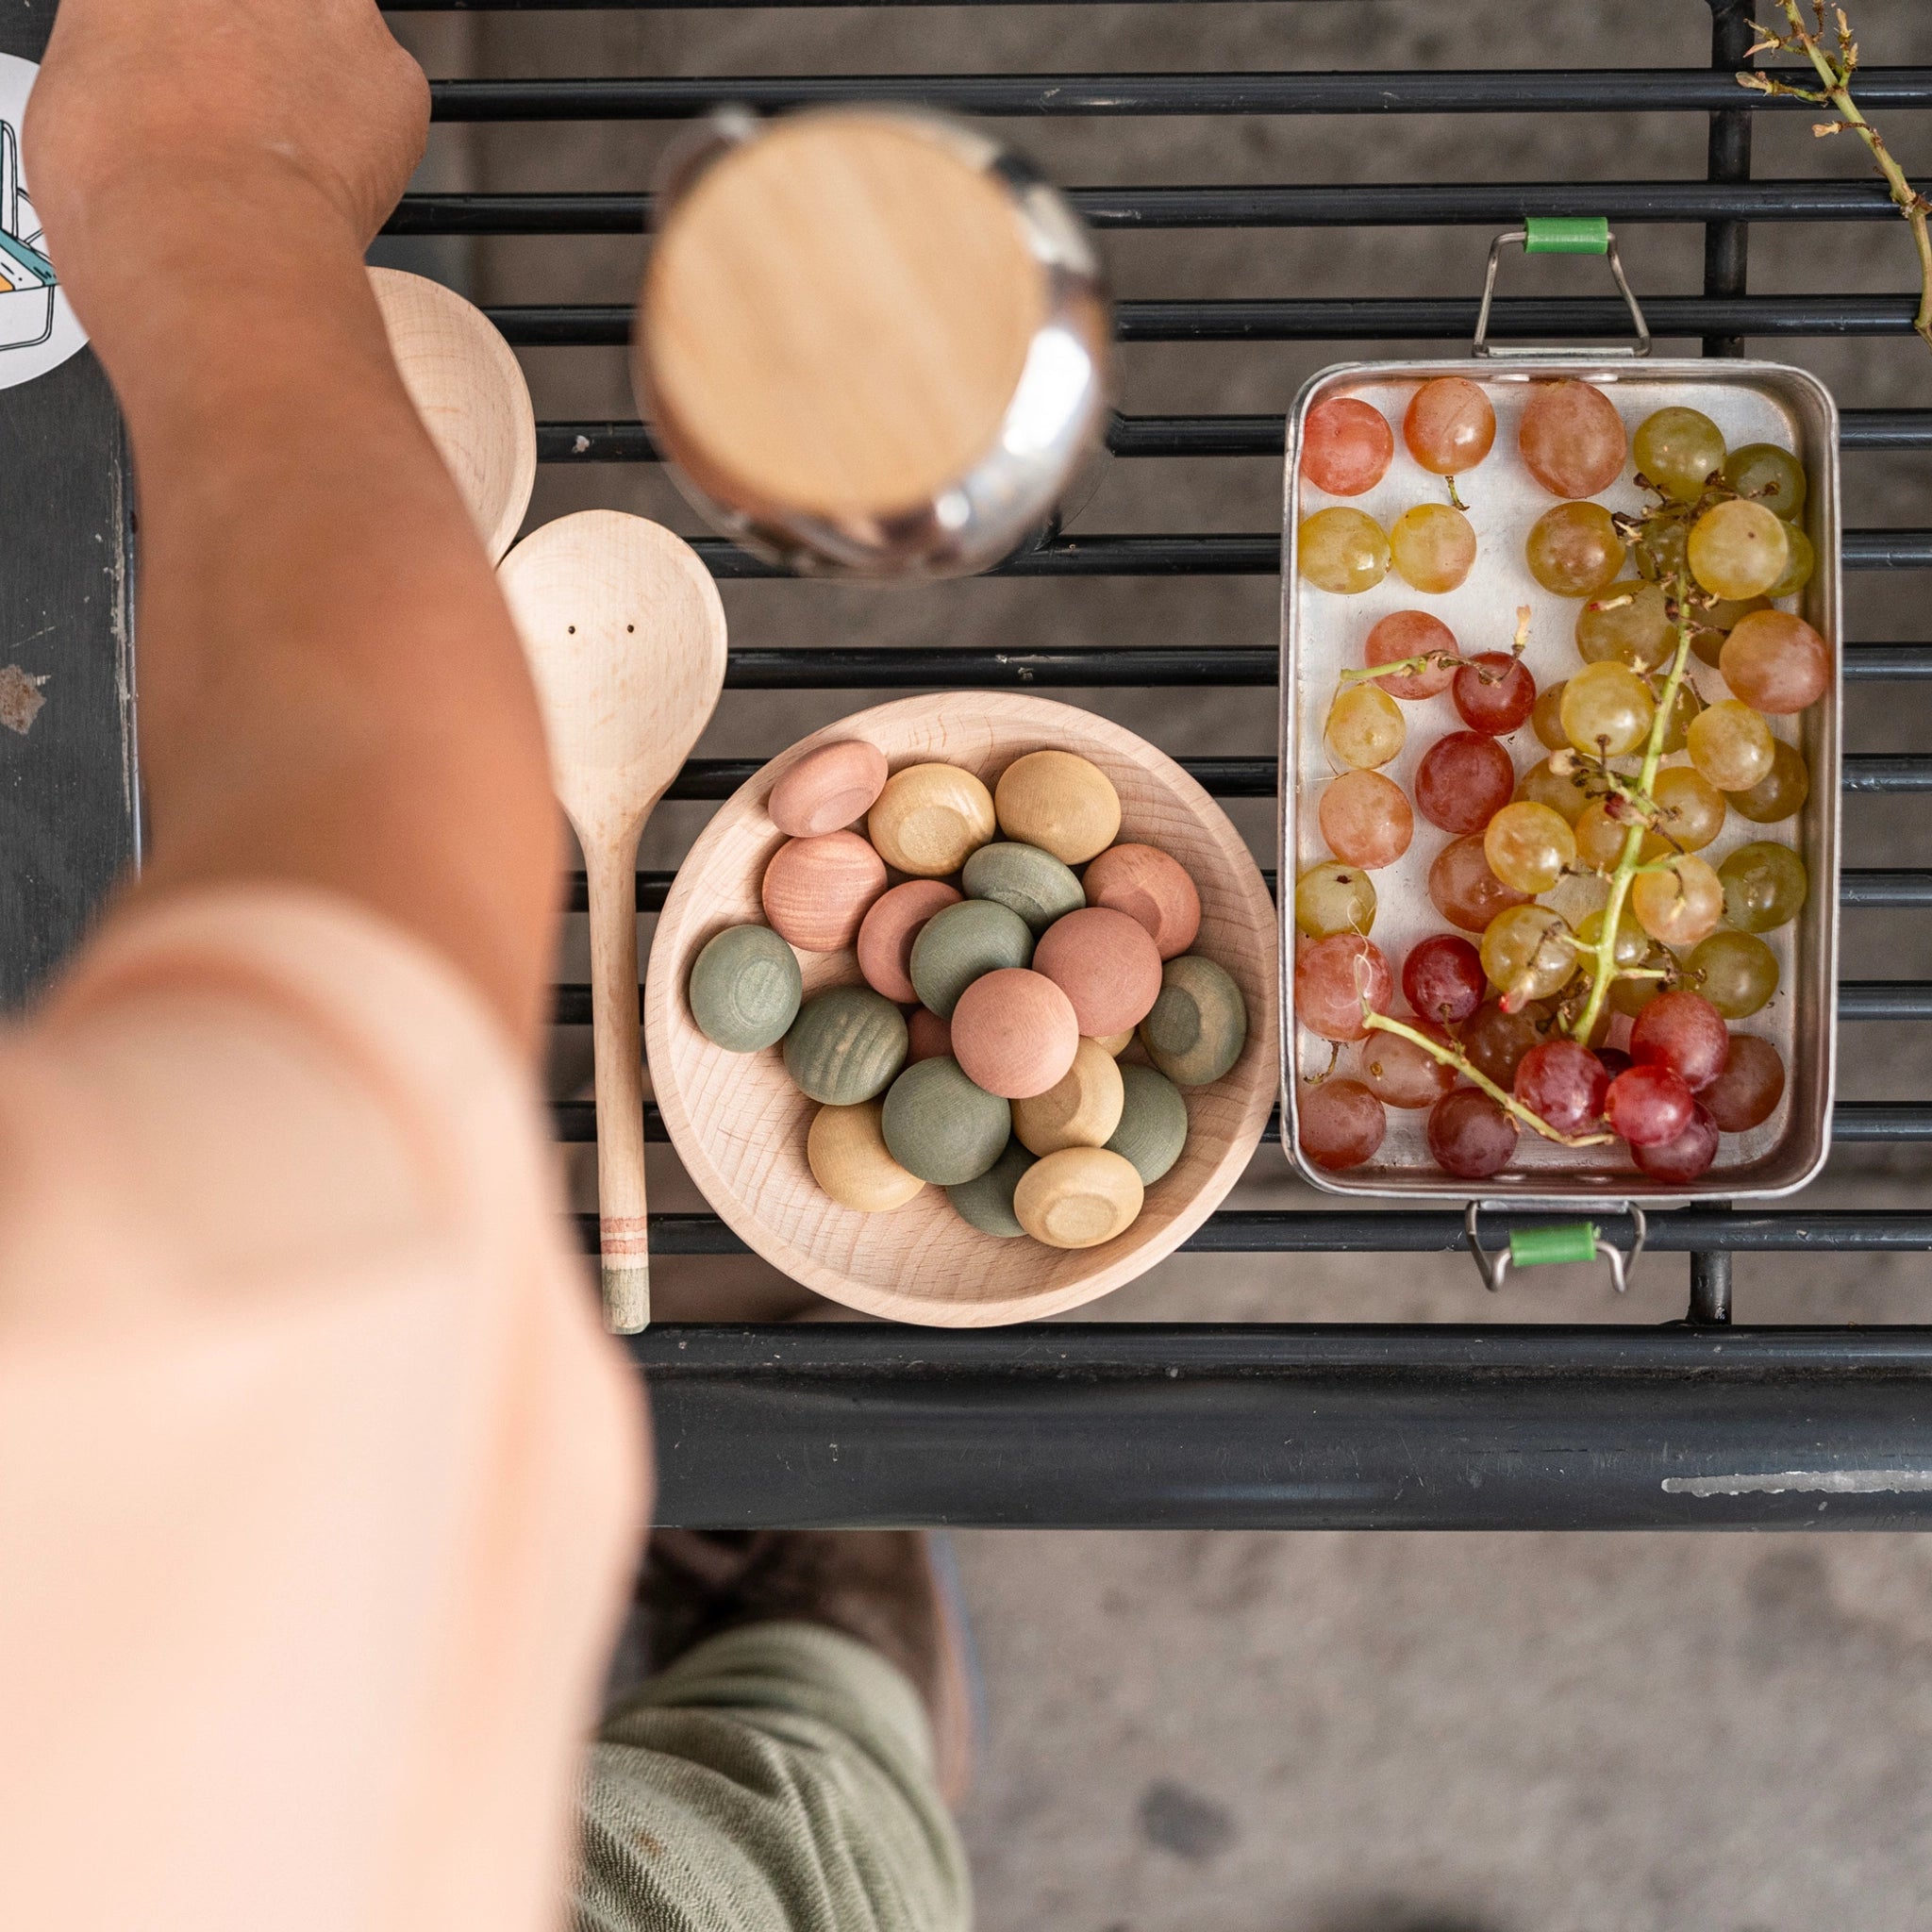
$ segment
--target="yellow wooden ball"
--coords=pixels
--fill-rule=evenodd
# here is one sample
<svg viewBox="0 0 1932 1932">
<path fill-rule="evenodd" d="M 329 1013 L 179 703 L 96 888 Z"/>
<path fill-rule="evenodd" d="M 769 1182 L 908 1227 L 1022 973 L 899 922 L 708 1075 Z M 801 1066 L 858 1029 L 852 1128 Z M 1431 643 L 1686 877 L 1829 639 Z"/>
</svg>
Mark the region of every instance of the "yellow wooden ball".
<svg viewBox="0 0 1932 1932">
<path fill-rule="evenodd" d="M 1093 1247 L 1125 1231 L 1139 1216 L 1144 1197 L 1141 1177 L 1129 1160 L 1108 1150 L 1083 1146 L 1066 1148 L 1041 1158 L 1021 1178 L 1014 1194 L 1014 1213 L 1028 1235 L 1043 1244 L 1063 1250 Z"/>
<path fill-rule="evenodd" d="M 1081 1039 L 1071 1070 L 1045 1093 L 1012 1102 L 1012 1132 L 1028 1151 L 1042 1156 L 1074 1146 L 1103 1147 L 1118 1128 L 1124 1105 L 1124 1086 L 1120 1067 L 1098 1041 Z"/>
<path fill-rule="evenodd" d="M 905 1205 L 923 1190 L 924 1183 L 894 1160 L 885 1144 L 881 1128 L 882 1103 L 870 1101 L 848 1106 L 825 1106 L 816 1114 L 808 1135 L 808 1161 L 821 1189 L 840 1205 L 865 1213 L 888 1211 Z"/>
<path fill-rule="evenodd" d="M 1039 847 L 1069 865 L 1085 863 L 1111 845 L 1121 827 L 1121 808 L 1117 792 L 1104 773 L 1088 759 L 1065 752 L 1047 750 L 1025 755 L 1009 766 L 998 781 L 994 795 L 999 823 L 1008 839 Z"/>
<path fill-rule="evenodd" d="M 890 866 L 917 877 L 944 877 L 959 871 L 969 856 L 991 841 L 997 828 L 993 798 L 977 775 L 942 762 L 905 767 L 891 777 L 868 815 L 868 833 L 874 846 Z"/>
</svg>

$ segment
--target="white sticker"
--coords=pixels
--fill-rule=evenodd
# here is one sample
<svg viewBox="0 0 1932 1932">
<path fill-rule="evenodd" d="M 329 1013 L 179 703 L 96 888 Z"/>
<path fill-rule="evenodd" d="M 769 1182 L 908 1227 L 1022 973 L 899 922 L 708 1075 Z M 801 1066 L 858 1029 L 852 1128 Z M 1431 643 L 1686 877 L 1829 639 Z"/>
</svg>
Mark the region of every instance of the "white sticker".
<svg viewBox="0 0 1932 1932">
<path fill-rule="evenodd" d="M 0 54 L 0 389 L 30 381 L 61 364 L 86 343 L 85 335 L 44 253 L 39 217 L 34 208 L 21 165 L 20 133 L 27 97 L 40 70 L 35 62 Z"/>
</svg>

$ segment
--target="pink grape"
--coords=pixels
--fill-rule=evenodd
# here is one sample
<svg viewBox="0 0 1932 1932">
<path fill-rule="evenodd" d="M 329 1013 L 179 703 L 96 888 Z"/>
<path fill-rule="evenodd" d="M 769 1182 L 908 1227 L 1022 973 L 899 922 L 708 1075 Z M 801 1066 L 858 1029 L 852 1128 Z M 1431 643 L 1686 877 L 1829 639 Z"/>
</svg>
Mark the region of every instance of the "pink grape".
<svg viewBox="0 0 1932 1932">
<path fill-rule="evenodd" d="M 1404 439 L 1411 454 L 1422 468 L 1437 475 L 1459 475 L 1475 467 L 1489 455 L 1493 443 L 1496 425 L 1493 408 L 1480 386 L 1465 378 L 1446 376 L 1424 382 L 1412 396 L 1404 418 Z"/>
<path fill-rule="evenodd" d="M 1524 408 L 1519 433 L 1519 446 L 1524 461 L 1537 480 L 1557 496 L 1574 499 L 1594 496 L 1613 484 L 1623 468 L 1628 449 L 1627 434 L 1617 411 L 1604 392 L 1581 381 L 1568 379 L 1533 385 Z"/>
<path fill-rule="evenodd" d="M 1472 1064 L 1497 1086 L 1510 1091 L 1519 1065 L 1526 1054 L 1543 1040 L 1548 1017 L 1544 1009 L 1531 1005 L 1516 1012 L 1505 1012 L 1499 1003 L 1487 1002 L 1465 1026 L 1460 1036 L 1463 1051 Z"/>
<path fill-rule="evenodd" d="M 1447 1173 L 1461 1179 L 1483 1179 L 1499 1173 L 1514 1158 L 1518 1135 L 1516 1123 L 1493 1099 L 1476 1088 L 1463 1086 L 1443 1096 L 1431 1109 L 1426 1125 L 1426 1141 L 1431 1158 Z"/>
<path fill-rule="evenodd" d="M 1440 619 L 1423 611 L 1400 610 L 1384 617 L 1370 630 L 1364 645 L 1364 664 L 1370 667 L 1419 658 L 1430 653 L 1457 654 L 1460 649 L 1454 634 Z M 1450 688 L 1457 668 L 1451 663 L 1431 666 L 1420 672 L 1394 674 L 1374 681 L 1392 697 L 1407 701 L 1424 700 Z"/>
<path fill-rule="evenodd" d="M 1804 709 L 1821 698 L 1832 679 L 1831 647 L 1813 627 L 1793 614 L 1769 609 L 1744 617 L 1727 635 L 1721 650 L 1719 667 L 1734 696 L 1758 712 L 1788 716 Z"/>
<path fill-rule="evenodd" d="M 1612 1131 L 1635 1146 L 1663 1144 L 1675 1139 L 1690 1124 L 1695 1104 L 1689 1089 L 1675 1073 L 1661 1065 L 1642 1064 L 1631 1066 L 1609 1082 L 1604 1114 Z"/>
<path fill-rule="evenodd" d="M 1468 1018 L 1479 1008 L 1488 987 L 1477 946 L 1457 934 L 1435 934 L 1420 941 L 1405 958 L 1401 977 L 1402 990 L 1413 1011 L 1429 1021 L 1453 1024 Z"/>
<path fill-rule="evenodd" d="M 1785 1089 L 1786 1074 L 1781 1058 L 1772 1043 L 1756 1035 L 1733 1034 L 1724 1068 L 1700 1097 L 1722 1131 L 1740 1134 L 1762 1124 L 1774 1111 Z"/>
<path fill-rule="evenodd" d="M 1534 677 L 1521 660 L 1504 652 L 1480 653 L 1454 674 L 1453 703 L 1468 728 L 1491 737 L 1514 732 L 1531 715 L 1538 695 Z"/>
<path fill-rule="evenodd" d="M 1341 496 L 1359 496 L 1383 479 L 1394 454 L 1394 438 L 1390 424 L 1378 409 L 1357 397 L 1335 397 L 1316 405 L 1305 418 L 1300 466 L 1302 475 L 1323 491 Z"/>
<path fill-rule="evenodd" d="M 1414 822 L 1410 805 L 1399 787 L 1377 771 L 1353 770 L 1341 774 L 1324 790 L 1318 809 L 1318 824 L 1331 853 L 1357 868 L 1368 870 L 1388 866 L 1403 856 L 1412 840 Z"/>
<path fill-rule="evenodd" d="M 1393 1001 L 1393 978 L 1384 955 L 1373 942 L 1355 934 L 1338 934 L 1309 944 L 1297 958 L 1294 978 L 1295 1008 L 1304 1024 L 1324 1039 L 1345 1042 L 1364 1038 L 1369 1030 L 1362 1020 L 1365 1009 L 1387 1012 Z"/>
<path fill-rule="evenodd" d="M 1380 1102 L 1402 1109 L 1418 1109 L 1427 1107 L 1455 1085 L 1456 1071 L 1404 1037 L 1374 1029 L 1357 1050 L 1362 1082 Z M 1448 1037 L 1441 1027 L 1419 1019 L 1415 1027 L 1446 1045 Z"/>
<path fill-rule="evenodd" d="M 1709 1001 L 1695 992 L 1681 990 L 1664 992 L 1649 1003 L 1635 1020 L 1630 1036 L 1630 1051 L 1636 1063 L 1661 1065 L 1675 1073 L 1694 1094 L 1709 1085 L 1724 1069 L 1729 1047 L 1729 1033 L 1723 1017 Z"/>
<path fill-rule="evenodd" d="M 1515 788 L 1515 770 L 1508 752 L 1492 737 L 1468 730 L 1446 734 L 1424 753 L 1414 776 L 1415 806 L 1428 821 L 1442 829 L 1464 836 L 1480 832 L 1501 808 L 1510 802 Z"/>
<path fill-rule="evenodd" d="M 1600 1119 L 1610 1081 L 1596 1055 L 1574 1040 L 1554 1040 L 1532 1047 L 1518 1063 L 1513 1083 L 1514 1097 L 1558 1132 L 1574 1134 L 1583 1132 Z"/>
<path fill-rule="evenodd" d="M 1301 1092 L 1297 1104 L 1299 1147 L 1311 1162 L 1324 1170 L 1340 1172 L 1360 1165 L 1374 1156 L 1385 1137 L 1387 1122 L 1382 1103 L 1361 1083 L 1349 1079 L 1328 1079 Z"/>
<path fill-rule="evenodd" d="M 1666 1142 L 1656 1144 L 1631 1143 L 1631 1156 L 1638 1169 L 1650 1178 L 1669 1183 L 1687 1183 L 1699 1177 L 1712 1165 L 1719 1148 L 1719 1127 L 1707 1108 L 1693 1103 L 1690 1121 L 1677 1136 Z"/>
<path fill-rule="evenodd" d="M 1427 889 L 1432 905 L 1451 924 L 1470 932 L 1483 933 L 1499 912 L 1509 907 L 1527 904 L 1531 895 L 1506 886 L 1491 870 L 1480 834 L 1457 838 L 1437 856 L 1428 873 Z"/>
</svg>

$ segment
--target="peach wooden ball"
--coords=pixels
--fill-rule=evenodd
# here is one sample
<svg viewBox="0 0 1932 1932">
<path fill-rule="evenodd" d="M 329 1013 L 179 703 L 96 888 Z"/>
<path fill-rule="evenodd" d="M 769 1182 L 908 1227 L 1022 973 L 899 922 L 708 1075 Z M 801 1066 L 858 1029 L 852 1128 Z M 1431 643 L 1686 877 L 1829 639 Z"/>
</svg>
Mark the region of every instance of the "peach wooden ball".
<svg viewBox="0 0 1932 1932">
<path fill-rule="evenodd" d="M 1082 881 L 1089 905 L 1108 908 L 1126 913 L 1146 928 L 1163 960 L 1187 952 L 1199 929 L 1201 910 L 1198 891 L 1184 869 L 1169 854 L 1141 843 L 1117 844 L 1098 855 L 1089 866 Z"/>
<path fill-rule="evenodd" d="M 858 966 L 868 984 L 889 999 L 901 1004 L 911 1004 L 919 998 L 908 974 L 911 947 L 922 926 L 938 911 L 961 900 L 959 891 L 937 879 L 912 879 L 886 891 L 866 912 L 856 940 Z"/>
<path fill-rule="evenodd" d="M 766 808 L 776 828 L 793 837 L 813 837 L 847 827 L 865 816 L 885 786 L 890 772 L 885 755 L 874 745 L 860 740 L 846 740 L 825 745 L 794 766 L 774 789 Z"/>
<path fill-rule="evenodd" d="M 980 692 L 911 697 L 861 713 L 808 739 L 754 775 L 699 834 L 656 924 L 645 993 L 645 1044 L 658 1103 L 681 1160 L 710 1205 L 755 1253 L 816 1291 L 865 1313 L 917 1323 L 969 1327 L 1060 1314 L 1134 1278 L 1174 1251 L 1206 1221 L 1250 1162 L 1279 1090 L 1274 907 L 1245 844 L 1215 802 L 1165 755 L 1107 719 L 1024 693 Z M 861 737 L 881 748 L 894 771 L 924 762 L 954 762 L 991 783 L 1019 758 L 1041 749 L 1066 749 L 1100 767 L 1122 801 L 1122 838 L 1170 852 L 1198 885 L 1204 915 L 1193 951 L 1222 963 L 1240 984 L 1250 1017 L 1249 1040 L 1223 1080 L 1186 1091 L 1191 1133 L 1177 1164 L 1151 1188 L 1132 1226 L 1091 1248 L 1064 1250 L 980 1233 L 932 1186 L 891 1213 L 865 1214 L 831 1202 L 810 1174 L 805 1143 L 817 1106 L 791 1087 L 778 1054 L 733 1055 L 708 1042 L 690 1018 L 683 991 L 697 951 L 723 927 L 759 919 L 759 877 L 782 840 L 766 811 L 772 787 L 805 756 L 824 744 Z M 807 995 L 859 979 L 850 952 L 802 957 Z M 932 1022 L 908 1014 L 915 1053 Z"/>
<path fill-rule="evenodd" d="M 1034 952 L 1033 968 L 1060 986 L 1073 1002 L 1082 1035 L 1098 1040 L 1141 1024 L 1160 993 L 1162 958 L 1152 937 L 1139 921 L 1125 912 L 1106 907 L 1091 907 L 1065 915 L 1042 935 Z"/>
<path fill-rule="evenodd" d="M 837 953 L 854 944 L 865 913 L 886 887 L 885 862 L 865 840 L 848 831 L 839 831 L 818 837 L 788 841 L 771 858 L 763 873 L 760 892 L 763 914 L 773 928 L 800 950 L 823 954 Z"/>
<path fill-rule="evenodd" d="M 1066 994 L 1045 975 L 1024 969 L 1002 969 L 984 974 L 962 992 L 950 1022 L 954 1054 L 962 1071 L 980 1088 L 1009 1100 L 1031 1098 L 1052 1089 L 1072 1067 L 1081 1040 L 1073 1006 Z"/>
</svg>

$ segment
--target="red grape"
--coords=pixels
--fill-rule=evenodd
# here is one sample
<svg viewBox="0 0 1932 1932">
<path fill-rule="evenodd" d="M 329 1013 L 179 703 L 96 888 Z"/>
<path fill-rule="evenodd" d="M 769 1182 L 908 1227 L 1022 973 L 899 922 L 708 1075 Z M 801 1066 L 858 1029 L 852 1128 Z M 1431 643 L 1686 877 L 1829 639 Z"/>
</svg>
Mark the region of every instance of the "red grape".
<svg viewBox="0 0 1932 1932">
<path fill-rule="evenodd" d="M 1401 973 L 1401 988 L 1413 1011 L 1435 1023 L 1453 1024 L 1469 1018 L 1480 1007 L 1488 985 L 1477 946 L 1457 934 L 1437 934 L 1421 941 L 1407 956 Z"/>
<path fill-rule="evenodd" d="M 1335 397 L 1316 405 L 1305 417 L 1301 458 L 1301 474 L 1318 488 L 1334 495 L 1356 496 L 1374 487 L 1386 473 L 1394 453 L 1394 435 L 1386 418 L 1373 406 L 1356 397 Z"/>
<path fill-rule="evenodd" d="M 1530 895 L 1507 886 L 1495 876 L 1488 862 L 1483 837 L 1473 835 L 1456 839 L 1439 854 L 1430 868 L 1426 886 L 1433 906 L 1450 923 L 1470 932 L 1484 932 L 1499 911 L 1529 902 Z"/>
<path fill-rule="evenodd" d="M 1735 697 L 1762 714 L 1788 715 L 1801 711 L 1822 696 L 1832 679 L 1831 647 L 1810 625 L 1790 614 L 1770 608 L 1744 617 L 1724 640 L 1718 666 Z"/>
<path fill-rule="evenodd" d="M 1518 1064 L 1513 1082 L 1514 1097 L 1558 1132 L 1574 1134 L 1585 1130 L 1600 1119 L 1609 1082 L 1601 1061 L 1588 1048 L 1572 1040 L 1558 1039 L 1532 1047 Z"/>
<path fill-rule="evenodd" d="M 1595 496 L 1618 478 L 1628 450 L 1627 434 L 1615 408 L 1602 391 L 1574 378 L 1533 385 L 1518 431 L 1520 451 L 1532 475 L 1557 496 L 1574 499 Z"/>
<path fill-rule="evenodd" d="M 1437 617 L 1418 610 L 1399 610 L 1383 617 L 1371 628 L 1364 644 L 1364 665 L 1369 666 L 1407 660 L 1432 653 L 1458 654 L 1460 648 L 1453 631 Z M 1416 701 L 1431 697 L 1449 688 L 1457 673 L 1455 664 L 1441 664 L 1418 672 L 1391 675 L 1374 681 L 1396 699 Z"/>
<path fill-rule="evenodd" d="M 1663 1065 L 1634 1065 L 1609 1082 L 1604 1115 L 1612 1130 L 1634 1146 L 1660 1145 L 1675 1139 L 1690 1124 L 1695 1104 L 1689 1089 L 1677 1074 Z"/>
<path fill-rule="evenodd" d="M 1362 1082 L 1383 1104 L 1411 1110 L 1429 1106 L 1455 1084 L 1456 1071 L 1407 1038 L 1376 1029 L 1357 1049 Z M 1420 1019 L 1413 1023 L 1417 1029 L 1446 1046 L 1449 1038 L 1442 1028 Z"/>
<path fill-rule="evenodd" d="M 1690 1124 L 1672 1141 L 1656 1144 L 1631 1144 L 1631 1156 L 1639 1170 L 1650 1178 L 1671 1183 L 1686 1183 L 1699 1177 L 1711 1166 L 1719 1147 L 1719 1127 L 1705 1107 L 1694 1103 Z"/>
<path fill-rule="evenodd" d="M 1729 1033 L 1722 1015 L 1708 1000 L 1695 992 L 1681 990 L 1665 992 L 1647 1004 L 1635 1020 L 1630 1036 L 1630 1050 L 1635 1063 L 1661 1065 L 1675 1073 L 1693 1093 L 1708 1086 L 1724 1069 L 1729 1048 Z"/>
<path fill-rule="evenodd" d="M 1453 683 L 1453 701 L 1465 724 L 1477 733 L 1497 737 L 1516 730 L 1530 715 L 1537 698 L 1536 680 L 1521 660 L 1504 652 L 1486 652 L 1475 657 L 1457 672 Z"/>
<path fill-rule="evenodd" d="M 1483 831 L 1493 815 L 1512 799 L 1516 773 L 1508 752 L 1491 736 L 1469 730 L 1448 733 L 1424 753 L 1414 776 L 1415 806 L 1430 823 L 1456 834 L 1471 835 Z"/>
<path fill-rule="evenodd" d="M 1393 1000 L 1393 980 L 1385 957 L 1374 943 L 1355 934 L 1336 934 L 1307 946 L 1297 958 L 1294 978 L 1295 1008 L 1304 1024 L 1322 1038 L 1341 1042 L 1364 1038 L 1369 1030 L 1363 1023 L 1364 1008 L 1386 1012 Z"/>
<path fill-rule="evenodd" d="M 1733 1034 L 1724 1068 L 1700 1097 L 1722 1131 L 1740 1134 L 1762 1124 L 1774 1113 L 1783 1093 L 1786 1076 L 1783 1063 L 1774 1046 L 1758 1036 Z"/>
<path fill-rule="evenodd" d="M 1490 1096 L 1474 1087 L 1461 1087 L 1441 1097 L 1430 1111 L 1426 1126 L 1426 1141 L 1431 1157 L 1446 1173 L 1462 1179 L 1484 1179 L 1503 1170 L 1514 1156 L 1518 1135 L 1516 1122 Z"/>
<path fill-rule="evenodd" d="M 1465 1056 L 1477 1070 L 1501 1089 L 1512 1091 L 1516 1071 L 1526 1054 L 1544 1040 L 1547 1016 L 1541 1008 L 1532 1005 L 1508 1013 L 1496 1002 L 1486 1003 L 1463 1028 L 1459 1039 Z"/>
<path fill-rule="evenodd" d="M 1621 1049 L 1599 1045 L 1593 1049 L 1608 1078 L 1613 1080 L 1634 1064 L 1630 1055 Z"/>
<path fill-rule="evenodd" d="M 1408 801 L 1398 786 L 1378 772 L 1357 768 L 1340 774 L 1324 791 L 1317 810 L 1320 829 L 1330 849 L 1339 858 L 1366 871 L 1391 864 L 1407 851 L 1413 835 L 1413 815 Z"/>
<path fill-rule="evenodd" d="M 1458 475 L 1477 466 L 1490 453 L 1495 435 L 1495 413 L 1481 387 L 1466 378 L 1446 376 L 1424 382 L 1411 399 L 1404 419 L 1404 438 L 1412 456 L 1424 469 L 1437 475 Z"/>
<path fill-rule="evenodd" d="M 1329 1079 L 1304 1091 L 1298 1097 L 1298 1141 L 1302 1152 L 1316 1165 L 1329 1171 L 1342 1171 L 1364 1163 L 1378 1150 L 1386 1132 L 1386 1116 L 1381 1102 L 1359 1082 L 1348 1079 Z"/>
</svg>

